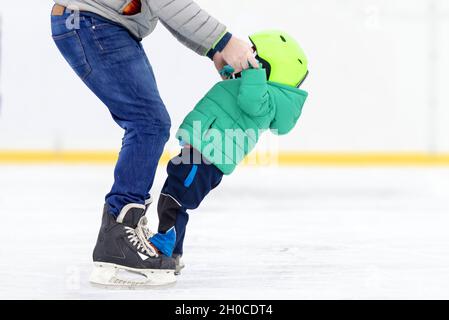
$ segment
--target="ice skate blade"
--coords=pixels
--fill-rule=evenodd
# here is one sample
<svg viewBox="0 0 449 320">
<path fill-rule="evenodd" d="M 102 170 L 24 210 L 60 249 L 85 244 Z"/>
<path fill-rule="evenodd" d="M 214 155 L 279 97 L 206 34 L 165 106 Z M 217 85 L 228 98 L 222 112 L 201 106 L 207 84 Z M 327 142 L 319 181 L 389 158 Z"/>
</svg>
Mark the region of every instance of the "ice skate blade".
<svg viewBox="0 0 449 320">
<path fill-rule="evenodd" d="M 177 267 L 174 274 L 177 276 L 181 275 L 182 271 L 185 267 L 185 266 L 186 265 L 182 264 L 178 266 Z"/>
<path fill-rule="evenodd" d="M 105 288 L 115 288 L 119 289 L 122 288 L 127 289 L 150 288 L 167 287 L 172 286 L 176 283 L 175 270 L 140 269 L 136 269 L 109 263 L 95 262 L 94 265 L 94 269 L 89 280 L 93 285 Z M 126 279 L 119 274 L 120 271 L 125 271 L 145 278 L 142 280 Z"/>
</svg>

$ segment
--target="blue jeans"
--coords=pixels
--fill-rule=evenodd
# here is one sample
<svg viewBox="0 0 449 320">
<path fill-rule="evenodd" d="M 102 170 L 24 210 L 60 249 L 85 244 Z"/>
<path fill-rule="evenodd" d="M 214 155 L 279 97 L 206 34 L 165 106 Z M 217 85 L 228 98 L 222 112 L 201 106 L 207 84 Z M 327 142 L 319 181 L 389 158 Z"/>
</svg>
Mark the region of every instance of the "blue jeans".
<svg viewBox="0 0 449 320">
<path fill-rule="evenodd" d="M 169 136 L 170 117 L 160 96 L 152 68 L 139 39 L 135 39 L 126 29 L 121 26 L 94 14 L 81 12 L 79 19 L 79 27 L 73 28 L 73 24 L 67 23 L 67 19 L 71 19 L 70 13 L 51 17 L 51 24 L 53 40 L 65 59 L 78 76 L 87 86 L 108 108 L 115 122 L 125 131 L 121 149 L 115 169 L 112 189 L 106 197 L 106 202 L 110 209 L 110 213 L 117 216 L 126 204 L 144 204 L 153 183 L 157 165 Z M 69 87 L 66 93 L 71 94 Z M 76 99 L 76 94 L 70 96 Z"/>
</svg>

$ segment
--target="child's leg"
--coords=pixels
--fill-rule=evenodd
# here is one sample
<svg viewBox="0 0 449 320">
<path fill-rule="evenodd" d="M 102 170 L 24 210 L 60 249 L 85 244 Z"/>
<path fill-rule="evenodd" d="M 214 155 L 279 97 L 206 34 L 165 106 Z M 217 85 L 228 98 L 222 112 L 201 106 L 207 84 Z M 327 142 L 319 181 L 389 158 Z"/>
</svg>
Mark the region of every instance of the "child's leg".
<svg viewBox="0 0 449 320">
<path fill-rule="evenodd" d="M 177 237 L 174 249 L 176 254 L 182 254 L 183 250 L 183 244 L 188 217 L 187 210 L 196 209 L 211 190 L 218 186 L 222 179 L 223 173 L 213 165 L 203 161 L 200 153 L 196 150 L 192 148 L 185 148 L 182 153 L 170 161 L 167 168 L 168 177 L 162 190 L 158 205 L 159 225 L 158 232 L 163 235 L 172 228 L 175 227 Z"/>
<path fill-rule="evenodd" d="M 189 216 L 185 210 L 180 210 L 177 215 L 175 227 L 176 233 L 176 241 L 174 249 L 173 254 L 181 255 L 182 257 L 183 253 L 183 245 L 185 236 L 186 228 L 187 225 L 189 220 Z"/>
</svg>

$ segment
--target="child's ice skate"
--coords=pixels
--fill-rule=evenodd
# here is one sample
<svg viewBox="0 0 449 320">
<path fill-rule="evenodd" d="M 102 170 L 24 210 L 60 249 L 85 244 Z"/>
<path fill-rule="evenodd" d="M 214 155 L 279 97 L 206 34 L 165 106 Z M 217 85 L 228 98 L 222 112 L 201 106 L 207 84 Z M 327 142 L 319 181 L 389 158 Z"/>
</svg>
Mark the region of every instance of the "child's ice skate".
<svg viewBox="0 0 449 320">
<path fill-rule="evenodd" d="M 175 259 L 176 265 L 175 275 L 180 275 L 182 270 L 183 269 L 185 268 L 185 264 L 184 263 L 182 260 L 182 255 L 178 254 L 174 254 L 171 256 Z"/>
<path fill-rule="evenodd" d="M 181 271 L 185 266 L 185 265 L 181 259 L 182 255 L 173 253 L 175 245 L 176 239 L 176 232 L 174 226 L 164 234 L 158 233 L 148 238 L 150 242 L 158 251 L 167 256 L 171 256 L 176 262 L 176 266 L 175 275 L 180 275 Z"/>
<path fill-rule="evenodd" d="M 170 284 L 176 282 L 175 272 L 176 264 L 174 259 L 163 255 L 159 255 L 158 252 L 147 239 L 153 235 L 146 226 L 145 207 L 138 205 L 131 205 L 127 208 L 125 207 L 117 219 L 108 213 L 106 206 L 103 214 L 103 218 L 101 227 L 96 246 L 94 250 L 93 257 L 95 267 L 90 279 L 91 283 L 102 285 L 116 287 L 125 287 L 158 286 Z M 145 234 L 141 231 L 145 230 Z"/>
<path fill-rule="evenodd" d="M 164 255 L 170 257 L 172 257 L 174 248 L 175 248 L 176 238 L 176 232 L 175 227 L 171 227 L 166 233 L 161 233 L 153 234 L 148 237 L 147 238 L 154 248 L 155 248 Z"/>
<path fill-rule="evenodd" d="M 185 266 L 181 259 L 182 256 L 179 254 L 174 254 L 173 251 L 175 246 L 176 240 L 176 232 L 175 227 L 173 227 L 165 233 L 152 234 L 150 230 L 144 225 L 137 228 L 136 230 L 144 235 L 146 239 L 148 239 L 151 244 L 157 251 L 166 256 L 171 257 L 175 260 L 176 266 L 175 275 L 180 275 L 181 271 Z"/>
</svg>

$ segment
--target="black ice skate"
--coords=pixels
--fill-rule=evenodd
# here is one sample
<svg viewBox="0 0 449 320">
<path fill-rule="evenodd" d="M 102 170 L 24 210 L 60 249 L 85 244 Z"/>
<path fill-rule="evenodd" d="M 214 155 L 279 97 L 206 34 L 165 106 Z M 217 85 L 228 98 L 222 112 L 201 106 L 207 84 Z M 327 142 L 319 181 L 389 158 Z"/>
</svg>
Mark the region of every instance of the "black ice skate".
<svg viewBox="0 0 449 320">
<path fill-rule="evenodd" d="M 172 256 L 174 260 L 175 258 L 176 266 L 175 275 L 180 275 L 183 268 L 184 270 L 185 266 L 185 265 L 183 261 L 182 260 L 182 255 L 178 254 L 173 254 Z"/>
<path fill-rule="evenodd" d="M 147 226 L 146 228 L 145 206 L 136 204 L 132 204 L 125 207 L 116 220 L 108 211 L 106 205 L 104 209 L 102 223 L 97 242 L 93 255 L 95 267 L 90 279 L 92 283 L 101 285 L 123 287 L 154 286 L 158 286 L 170 284 L 176 282 L 175 271 L 176 267 L 176 263 L 174 259 L 163 255 L 159 255 L 157 250 L 151 246 L 147 239 L 150 235 Z M 138 276 L 138 278 L 128 277 L 131 275 Z M 146 230 L 145 234 L 140 231 Z"/>
</svg>

